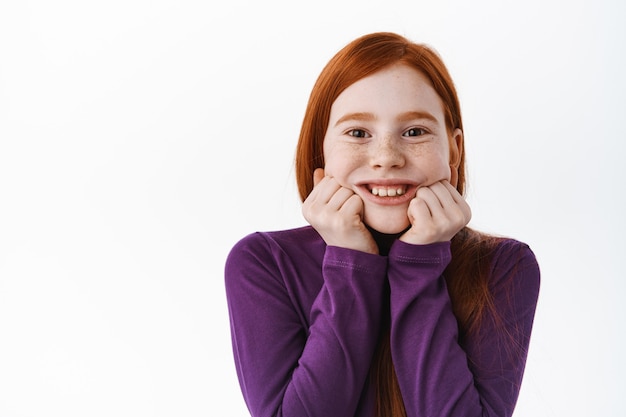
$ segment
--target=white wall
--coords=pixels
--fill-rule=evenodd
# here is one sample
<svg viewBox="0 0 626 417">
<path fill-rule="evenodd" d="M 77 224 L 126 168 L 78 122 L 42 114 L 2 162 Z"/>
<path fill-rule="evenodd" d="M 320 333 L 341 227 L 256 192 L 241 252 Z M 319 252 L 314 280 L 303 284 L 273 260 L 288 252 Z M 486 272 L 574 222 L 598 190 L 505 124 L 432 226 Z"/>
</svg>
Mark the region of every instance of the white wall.
<svg viewBox="0 0 626 417">
<path fill-rule="evenodd" d="M 245 1 L 123 0 L 104 1 L 4 1 L 0 6 L 0 416 L 246 416 L 232 361 L 222 273 L 224 258 L 235 241 L 251 231 L 287 228 L 303 224 L 291 165 L 297 135 L 310 88 L 325 62 L 348 41 L 369 31 L 390 30 L 432 45 L 442 54 L 457 83 L 463 107 L 470 174 L 469 200 L 474 210 L 473 226 L 525 240 L 534 249 L 542 267 L 542 289 L 525 380 L 516 416 L 621 416 L 625 414 L 624 305 L 623 238 L 626 208 L 623 182 L 624 127 L 626 8 L 620 1 L 368 1 Z"/>
</svg>

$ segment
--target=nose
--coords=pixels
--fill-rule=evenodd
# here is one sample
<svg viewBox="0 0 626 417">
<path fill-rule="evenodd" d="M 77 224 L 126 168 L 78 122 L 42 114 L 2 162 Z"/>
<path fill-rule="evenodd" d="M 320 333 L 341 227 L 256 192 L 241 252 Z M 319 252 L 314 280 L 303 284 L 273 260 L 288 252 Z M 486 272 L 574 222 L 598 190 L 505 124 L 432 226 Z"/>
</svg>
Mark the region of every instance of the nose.
<svg viewBox="0 0 626 417">
<path fill-rule="evenodd" d="M 381 137 L 374 141 L 375 145 L 371 147 L 370 156 L 371 166 L 378 169 L 399 168 L 403 166 L 405 162 L 404 154 L 399 143 L 394 139 L 392 135 L 385 135 L 387 136 Z"/>
</svg>

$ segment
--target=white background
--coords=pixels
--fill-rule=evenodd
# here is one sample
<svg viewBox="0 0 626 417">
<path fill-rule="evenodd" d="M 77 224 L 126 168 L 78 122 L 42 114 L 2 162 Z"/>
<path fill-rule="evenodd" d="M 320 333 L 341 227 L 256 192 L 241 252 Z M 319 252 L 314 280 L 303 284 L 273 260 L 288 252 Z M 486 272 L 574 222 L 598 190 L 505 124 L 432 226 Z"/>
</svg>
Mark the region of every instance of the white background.
<svg viewBox="0 0 626 417">
<path fill-rule="evenodd" d="M 435 47 L 442 54 L 457 84 L 463 108 L 470 183 L 468 198 L 474 210 L 473 227 L 523 239 L 533 247 L 542 268 L 542 287 L 524 384 L 515 416 L 626 416 L 624 274 L 624 184 L 626 68 L 626 7 L 620 1 L 336 1 L 252 1 L 116 0 L 106 1 L 5 1 L 0 4 L 0 417 L 63 416 L 246 416 L 233 365 L 222 275 L 224 259 L 231 246 L 247 233 L 303 225 L 291 162 L 309 90 L 326 61 L 351 39 L 372 31 L 394 31 Z"/>
</svg>

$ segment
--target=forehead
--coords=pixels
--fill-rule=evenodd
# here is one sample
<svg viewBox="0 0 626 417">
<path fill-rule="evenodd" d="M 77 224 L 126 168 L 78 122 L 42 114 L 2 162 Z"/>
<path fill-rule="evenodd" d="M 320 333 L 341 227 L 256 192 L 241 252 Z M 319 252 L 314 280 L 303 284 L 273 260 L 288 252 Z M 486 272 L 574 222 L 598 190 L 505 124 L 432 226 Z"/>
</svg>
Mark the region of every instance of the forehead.
<svg viewBox="0 0 626 417">
<path fill-rule="evenodd" d="M 387 67 L 371 75 L 361 79 L 346 88 L 337 98 L 331 108 L 331 119 L 341 117 L 341 113 L 352 111 L 372 112 L 383 115 L 400 111 L 427 111 L 443 121 L 443 102 L 434 89 L 429 79 L 420 72 L 406 65 L 399 64 Z"/>
</svg>

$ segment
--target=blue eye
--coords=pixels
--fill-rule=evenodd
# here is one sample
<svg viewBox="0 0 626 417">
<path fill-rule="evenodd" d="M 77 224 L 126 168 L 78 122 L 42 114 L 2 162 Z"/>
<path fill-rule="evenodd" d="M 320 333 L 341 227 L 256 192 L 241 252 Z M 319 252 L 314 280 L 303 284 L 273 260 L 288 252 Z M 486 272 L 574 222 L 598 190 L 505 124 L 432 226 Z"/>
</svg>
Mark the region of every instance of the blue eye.
<svg viewBox="0 0 626 417">
<path fill-rule="evenodd" d="M 425 129 L 421 128 L 412 128 L 408 130 L 402 135 L 405 136 L 414 137 L 423 135 L 428 133 Z"/>
<path fill-rule="evenodd" d="M 365 131 L 361 129 L 353 129 L 349 131 L 346 133 L 350 136 L 357 138 L 365 138 L 369 137 L 369 134 Z"/>
</svg>

